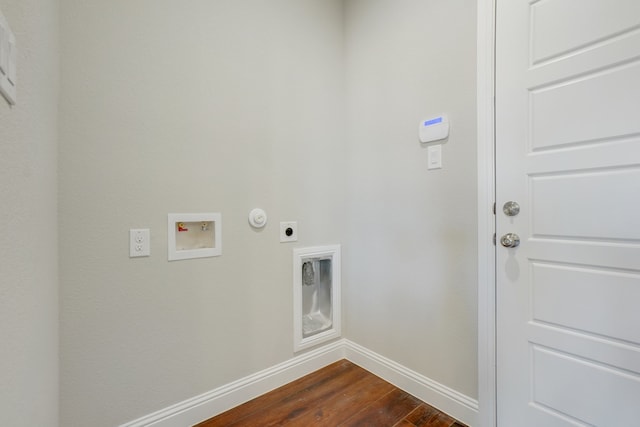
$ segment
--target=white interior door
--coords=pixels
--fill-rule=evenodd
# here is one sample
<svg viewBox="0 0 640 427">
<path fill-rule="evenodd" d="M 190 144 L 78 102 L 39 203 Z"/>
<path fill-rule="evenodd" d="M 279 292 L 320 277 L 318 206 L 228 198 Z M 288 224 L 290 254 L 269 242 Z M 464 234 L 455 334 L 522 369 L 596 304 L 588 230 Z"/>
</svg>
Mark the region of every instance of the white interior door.
<svg viewBox="0 0 640 427">
<path fill-rule="evenodd" d="M 499 427 L 616 426 L 640 426 L 640 0 L 497 0 L 496 33 L 496 123 L 497 319 L 497 418 Z M 499 240 L 508 233 L 519 234 L 520 246 L 506 249 Z M 503 212 L 503 205 L 510 200 L 519 203 L 520 213 L 510 217 Z"/>
</svg>

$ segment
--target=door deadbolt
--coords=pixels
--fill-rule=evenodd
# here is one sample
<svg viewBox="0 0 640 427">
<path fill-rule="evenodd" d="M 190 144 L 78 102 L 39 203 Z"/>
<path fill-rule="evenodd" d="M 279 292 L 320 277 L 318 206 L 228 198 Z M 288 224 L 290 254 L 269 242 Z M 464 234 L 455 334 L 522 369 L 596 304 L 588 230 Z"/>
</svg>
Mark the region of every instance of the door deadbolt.
<svg viewBox="0 0 640 427">
<path fill-rule="evenodd" d="M 500 242 L 503 247 L 510 248 L 514 248 L 520 245 L 520 239 L 518 235 L 514 233 L 507 233 L 501 237 Z"/>
<path fill-rule="evenodd" d="M 520 207 L 518 203 L 514 201 L 507 201 L 503 206 L 503 211 L 505 215 L 510 216 L 517 216 L 520 211 Z"/>
</svg>

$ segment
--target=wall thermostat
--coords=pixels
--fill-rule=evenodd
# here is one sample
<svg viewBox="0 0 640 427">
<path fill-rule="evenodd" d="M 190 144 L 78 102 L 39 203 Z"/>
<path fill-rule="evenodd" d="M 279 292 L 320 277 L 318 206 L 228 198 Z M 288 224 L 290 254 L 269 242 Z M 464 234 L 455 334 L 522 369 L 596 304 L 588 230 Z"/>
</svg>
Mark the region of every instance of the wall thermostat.
<svg viewBox="0 0 640 427">
<path fill-rule="evenodd" d="M 419 136 L 420 142 L 425 143 L 446 139 L 449 135 L 449 120 L 447 114 L 442 114 L 442 115 L 422 120 L 419 127 Z"/>
</svg>

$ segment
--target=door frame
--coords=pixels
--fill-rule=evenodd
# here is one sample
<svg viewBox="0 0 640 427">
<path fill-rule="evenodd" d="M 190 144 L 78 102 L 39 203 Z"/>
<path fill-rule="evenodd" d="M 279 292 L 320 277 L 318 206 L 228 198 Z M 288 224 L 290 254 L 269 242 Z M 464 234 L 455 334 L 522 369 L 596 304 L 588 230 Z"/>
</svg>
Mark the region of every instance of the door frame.
<svg viewBox="0 0 640 427">
<path fill-rule="evenodd" d="M 479 406 L 478 417 L 478 427 L 497 427 L 496 351 L 496 247 L 493 242 L 496 228 L 496 217 L 494 213 L 495 191 L 495 64 L 496 0 L 477 0 L 477 145 L 478 221 L 478 402 Z"/>
</svg>

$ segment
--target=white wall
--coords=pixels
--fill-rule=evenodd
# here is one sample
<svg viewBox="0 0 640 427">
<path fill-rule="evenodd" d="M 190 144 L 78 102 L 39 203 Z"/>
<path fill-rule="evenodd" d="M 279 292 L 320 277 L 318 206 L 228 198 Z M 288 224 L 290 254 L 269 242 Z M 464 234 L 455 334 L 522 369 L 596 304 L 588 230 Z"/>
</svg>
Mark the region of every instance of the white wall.
<svg viewBox="0 0 640 427">
<path fill-rule="evenodd" d="M 470 0 L 349 0 L 346 11 L 346 36 L 349 167 L 349 210 L 348 245 L 343 254 L 345 273 L 346 326 L 349 339 L 470 397 L 477 397 L 477 291 L 477 240 L 475 114 L 475 2 Z M 417 141 L 417 129 L 420 119 L 448 112 L 451 122 L 451 137 L 443 146 L 443 170 L 427 171 L 427 149 Z"/>
<path fill-rule="evenodd" d="M 57 255 L 57 103 L 58 81 L 58 2 L 54 0 L 0 0 L 0 8 L 16 36 L 18 48 L 18 104 L 12 108 L 0 97 L 0 383 L 0 425 L 16 427 L 46 426 L 51 427 L 58 425 L 58 278 Z"/>
<path fill-rule="evenodd" d="M 60 140 L 61 424 L 65 426 L 114 426 L 292 358 L 292 247 L 340 242 L 344 235 L 345 201 L 344 90 L 342 1 L 308 0 L 251 0 L 137 1 L 61 0 L 62 67 Z M 222 212 L 223 254 L 220 258 L 167 262 L 166 214 L 172 212 Z M 151 258 L 128 258 L 128 229 L 151 228 Z M 278 243 L 278 221 L 298 220 L 300 239 L 296 245 Z M 270 222 L 264 231 L 254 232 L 247 223 L 247 213 L 256 206 L 266 209 Z"/>
</svg>

